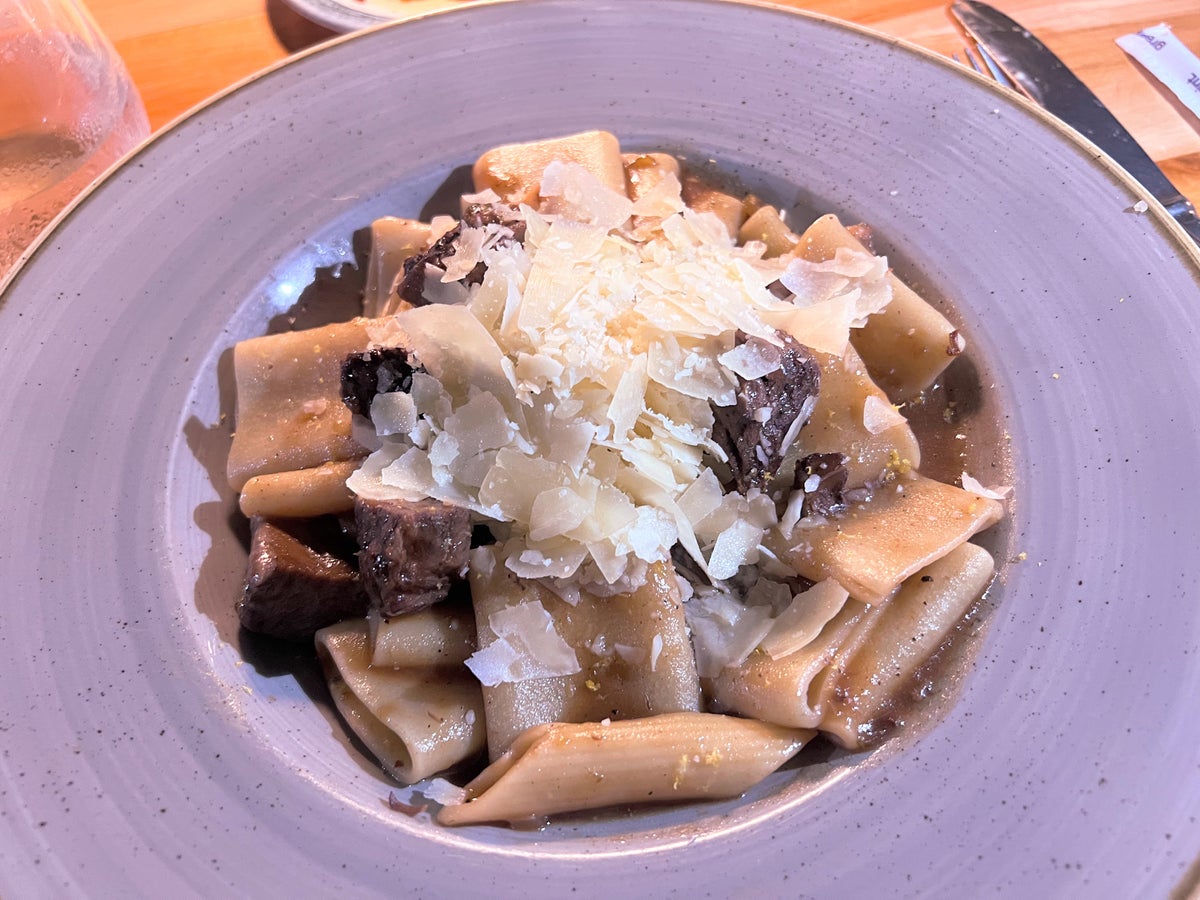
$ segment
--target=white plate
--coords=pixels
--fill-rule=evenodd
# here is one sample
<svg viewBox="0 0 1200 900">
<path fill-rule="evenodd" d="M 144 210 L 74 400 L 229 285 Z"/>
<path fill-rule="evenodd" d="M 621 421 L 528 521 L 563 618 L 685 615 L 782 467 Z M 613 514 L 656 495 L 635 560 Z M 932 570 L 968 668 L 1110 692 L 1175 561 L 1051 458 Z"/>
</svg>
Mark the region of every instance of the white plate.
<svg viewBox="0 0 1200 900">
<path fill-rule="evenodd" d="M 522 0 L 457 9 L 329 44 L 220 98 L 148 145 L 73 210 L 17 276 L 0 302 L 0 529 L 0 895 L 487 896 L 930 896 L 1167 895 L 1200 849 L 1197 699 L 1200 694 L 1200 488 L 1191 470 L 1200 453 L 1200 296 L 1196 252 L 1157 205 L 1137 215 L 1140 189 L 1048 118 L 962 70 L 903 44 L 814 16 L 710 0 Z M 1025 561 L 1005 562 L 994 614 L 958 700 L 936 727 L 885 752 L 776 777 L 741 801 L 559 824 L 539 834 L 488 827 L 446 831 L 387 810 L 387 785 L 324 707 L 310 668 L 242 641 L 232 612 L 244 558 L 223 477 L 230 346 L 288 310 L 317 268 L 349 258 L 348 235 L 382 212 L 414 215 L 454 168 L 496 143 L 605 127 L 631 144 L 714 158 L 782 201 L 872 222 L 893 261 L 931 296 L 954 301 L 991 407 L 1010 439 L 1017 492 L 1006 546 Z"/>
</svg>

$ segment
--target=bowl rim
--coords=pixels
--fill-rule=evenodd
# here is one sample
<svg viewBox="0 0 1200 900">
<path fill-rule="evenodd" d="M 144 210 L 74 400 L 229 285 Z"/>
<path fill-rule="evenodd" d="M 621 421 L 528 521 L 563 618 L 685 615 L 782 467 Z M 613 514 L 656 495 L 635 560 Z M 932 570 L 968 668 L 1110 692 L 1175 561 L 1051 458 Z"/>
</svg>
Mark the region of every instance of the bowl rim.
<svg viewBox="0 0 1200 900">
<path fill-rule="evenodd" d="M 187 122 L 232 100 L 242 89 L 312 57 L 334 50 L 345 43 L 374 39 L 377 35 L 430 17 L 471 15 L 475 8 L 509 5 L 553 5 L 558 0 L 474 0 L 467 4 L 420 12 L 404 18 L 383 20 L 356 31 L 340 34 L 291 54 L 235 82 L 173 118 L 114 162 L 52 219 L 5 276 L 0 277 L 0 311 L 5 307 L 10 291 L 28 265 L 52 239 L 61 225 L 118 173 L 123 171 L 150 147 L 164 140 Z M 834 16 L 766 0 L 670 0 L 675 3 L 698 6 L 742 6 L 817 21 L 869 37 L 919 57 L 987 89 L 1007 102 L 1015 102 L 1064 137 L 1081 147 L 1115 179 L 1139 195 L 1148 204 L 1144 215 L 1149 215 L 1162 232 L 1169 235 L 1183 249 L 1194 267 L 1200 270 L 1200 248 L 1154 196 L 1097 144 L 1018 92 L 913 41 Z"/>
</svg>

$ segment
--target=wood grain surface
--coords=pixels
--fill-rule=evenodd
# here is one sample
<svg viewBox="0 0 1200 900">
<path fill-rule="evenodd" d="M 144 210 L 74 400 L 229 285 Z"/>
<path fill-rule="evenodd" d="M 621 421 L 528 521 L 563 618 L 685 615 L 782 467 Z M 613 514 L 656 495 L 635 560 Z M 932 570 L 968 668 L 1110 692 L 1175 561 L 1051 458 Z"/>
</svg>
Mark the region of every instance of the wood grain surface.
<svg viewBox="0 0 1200 900">
<path fill-rule="evenodd" d="M 157 129 L 223 89 L 302 48 L 332 37 L 332 33 L 302 17 L 282 0 L 86 0 L 89 8 L 124 58 L 146 104 L 152 127 Z M 1099 96 L 1189 198 L 1200 205 L 1200 121 L 1114 44 L 1117 37 L 1166 21 L 1185 44 L 1200 53 L 1200 5 L 1191 0 L 997 0 L 993 3 L 1036 33 Z M 946 12 L 948 3 L 931 0 L 809 0 L 791 5 L 865 25 L 947 55 L 961 51 L 962 41 Z"/>
</svg>

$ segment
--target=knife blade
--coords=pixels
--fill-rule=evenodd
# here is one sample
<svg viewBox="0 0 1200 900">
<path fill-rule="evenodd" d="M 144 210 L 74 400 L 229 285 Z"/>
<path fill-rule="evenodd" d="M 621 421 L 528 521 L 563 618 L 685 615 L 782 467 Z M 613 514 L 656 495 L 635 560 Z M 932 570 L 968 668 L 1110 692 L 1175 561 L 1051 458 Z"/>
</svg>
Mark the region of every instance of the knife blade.
<svg viewBox="0 0 1200 900">
<path fill-rule="evenodd" d="M 1031 100 L 1062 120 L 1098 146 L 1147 189 L 1196 242 L 1200 244 L 1200 221 L 1192 204 L 1172 183 L 1128 131 L 1078 77 L 1030 31 L 1000 11 L 978 0 L 954 0 L 949 11 L 966 34 L 987 50 L 1004 72 Z"/>
</svg>

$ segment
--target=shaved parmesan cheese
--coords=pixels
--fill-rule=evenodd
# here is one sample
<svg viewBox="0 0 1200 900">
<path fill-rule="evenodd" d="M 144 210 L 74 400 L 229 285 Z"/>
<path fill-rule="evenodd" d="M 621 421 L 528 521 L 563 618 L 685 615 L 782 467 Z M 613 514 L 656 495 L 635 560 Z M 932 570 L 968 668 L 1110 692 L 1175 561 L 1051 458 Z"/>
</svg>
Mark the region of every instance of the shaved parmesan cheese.
<svg viewBox="0 0 1200 900">
<path fill-rule="evenodd" d="M 580 476 L 597 431 L 595 426 L 585 421 L 566 423 L 554 421 L 549 434 L 542 435 L 539 445 L 545 447 L 545 456 L 550 460 L 561 463 L 569 468 L 574 475 Z"/>
<path fill-rule="evenodd" d="M 564 371 L 564 366 L 561 362 L 543 354 L 534 354 L 518 352 L 515 367 L 517 377 L 523 382 L 528 382 L 537 390 L 543 389 L 557 379 L 561 377 Z"/>
<path fill-rule="evenodd" d="M 863 422 L 865 429 L 873 435 L 877 435 L 891 428 L 907 424 L 907 420 L 884 398 L 874 395 L 870 395 L 865 399 L 863 411 Z"/>
<path fill-rule="evenodd" d="M 677 532 L 669 518 L 660 510 L 643 506 L 637 509 L 637 517 L 634 522 L 622 532 L 626 546 L 640 559 L 646 562 L 656 562 L 666 558 L 677 537 Z"/>
<path fill-rule="evenodd" d="M 741 566 L 757 562 L 757 548 L 763 536 L 764 529 L 744 520 L 739 519 L 732 524 L 717 537 L 712 553 L 708 561 L 709 574 L 713 579 L 722 580 L 733 577 Z"/>
<path fill-rule="evenodd" d="M 535 546 L 531 545 L 515 548 L 510 552 L 505 561 L 506 568 L 519 577 L 531 579 L 552 579 L 560 581 L 570 578 L 576 574 L 586 555 L 586 549 L 571 542 L 558 540 Z M 579 598 L 565 597 L 573 606 Z"/>
<path fill-rule="evenodd" d="M 370 408 L 370 417 L 379 436 L 385 436 L 409 433 L 416 426 L 418 415 L 416 407 L 411 394 L 399 391 L 377 394 L 372 400 Z"/>
<path fill-rule="evenodd" d="M 863 250 L 858 250 L 844 246 L 838 246 L 832 258 L 816 265 L 818 265 L 852 278 L 868 278 L 880 279 L 887 273 L 887 263 L 885 258 L 875 256 Z"/>
<path fill-rule="evenodd" d="M 573 488 L 561 487 L 543 491 L 536 496 L 531 507 L 528 532 L 530 540 L 539 541 L 547 538 L 566 534 L 579 526 L 590 513 L 594 505 L 595 489 L 591 492 L 594 497 L 588 498 Z"/>
<path fill-rule="evenodd" d="M 628 435 L 645 406 L 645 394 L 648 381 L 646 371 L 647 364 L 645 356 L 637 356 L 633 361 L 629 368 L 624 371 L 614 392 L 607 416 L 613 427 L 613 439 L 623 438 Z"/>
<path fill-rule="evenodd" d="M 849 340 L 850 329 L 857 313 L 857 296 L 854 291 L 826 301 L 809 306 L 787 305 L 765 310 L 762 315 L 763 319 L 771 325 L 784 331 L 812 349 L 838 357 L 844 356 Z"/>
<path fill-rule="evenodd" d="M 411 448 L 381 471 L 379 476 L 381 483 L 418 496 L 427 489 L 432 479 L 432 470 L 427 453 L 415 447 Z"/>
<path fill-rule="evenodd" d="M 465 306 L 428 305 L 402 311 L 395 317 L 405 336 L 404 344 L 423 368 L 457 401 L 466 401 L 472 388 L 487 391 L 503 399 L 513 395 L 513 387 L 506 376 L 502 362 L 503 354 L 495 339 Z"/>
<path fill-rule="evenodd" d="M 815 640 L 825 625 L 841 610 L 848 598 L 848 592 L 834 579 L 826 579 L 794 597 L 789 605 L 774 619 L 769 633 L 761 644 L 761 649 L 774 659 L 780 659 L 798 651 Z"/>
<path fill-rule="evenodd" d="M 538 600 L 521 602 L 494 612 L 488 618 L 488 626 L 497 638 L 467 658 L 466 664 L 484 686 L 531 679 L 571 675 L 582 671 L 575 652 L 555 630 L 552 616 Z"/>
<path fill-rule="evenodd" d="M 686 622 L 691 632 L 698 673 L 702 678 L 716 677 L 724 667 L 741 665 L 772 628 L 771 610 L 767 607 L 745 605 L 724 591 L 707 588 L 698 591 L 684 606 Z"/>
<path fill-rule="evenodd" d="M 426 798 L 443 806 L 449 806 L 458 805 L 466 802 L 467 796 L 466 790 L 440 777 L 436 777 L 427 780 L 421 784 L 421 794 Z M 473 722 L 473 711 L 468 711 L 472 717 L 469 722 Z"/>
<path fill-rule="evenodd" d="M 719 482 L 711 469 L 705 469 L 695 481 L 685 489 L 679 498 L 678 505 L 686 517 L 694 524 L 703 520 L 720 506 L 724 495 Z"/>
<path fill-rule="evenodd" d="M 668 171 L 650 188 L 642 193 L 633 204 L 632 213 L 637 216 L 661 219 L 683 211 L 684 205 L 681 194 L 682 187 L 676 175 Z"/>
<path fill-rule="evenodd" d="M 618 657 L 631 665 L 640 666 L 645 662 L 647 655 L 647 651 L 643 648 L 618 643 L 614 645 L 614 649 Z"/>
<path fill-rule="evenodd" d="M 633 213 L 633 204 L 626 196 L 615 191 L 580 164 L 555 160 L 545 167 L 539 191 L 542 198 L 555 198 L 559 202 L 549 205 L 553 211 L 571 218 L 609 230 L 617 228 L 624 224 Z"/>
<path fill-rule="evenodd" d="M 741 344 L 719 356 L 718 360 L 734 373 L 747 380 L 755 380 L 779 369 L 782 364 L 782 352 L 778 347 L 760 342 L 754 341 Z"/>
<path fill-rule="evenodd" d="M 975 478 L 964 471 L 961 477 L 961 483 L 964 490 L 989 499 L 1004 500 L 1012 491 L 1012 486 L 1001 486 L 985 487 Z"/>
<path fill-rule="evenodd" d="M 444 420 L 443 434 L 455 436 L 461 453 L 474 456 L 484 450 L 501 448 L 513 443 L 517 427 L 507 416 L 503 407 L 493 394 L 481 390 Z"/>
<path fill-rule="evenodd" d="M 455 253 L 445 259 L 445 271 L 441 275 L 441 282 L 460 281 L 470 274 L 475 267 L 482 259 L 482 253 L 486 232 L 481 228 L 463 228 L 457 241 Z"/>
<path fill-rule="evenodd" d="M 792 592 L 787 584 L 760 576 L 746 594 L 745 602 L 749 605 L 767 606 L 776 613 L 784 609 L 792 600 Z"/>
<path fill-rule="evenodd" d="M 795 295 L 797 302 L 808 305 L 829 300 L 844 292 L 850 285 L 850 279 L 839 273 L 821 269 L 819 265 L 797 257 L 779 277 L 781 284 Z"/>
<path fill-rule="evenodd" d="M 845 247 L 838 247 L 832 258 L 819 262 L 815 262 L 798 257 L 791 260 L 779 278 L 780 283 L 794 294 L 796 304 L 802 306 L 825 303 L 834 300 L 853 301 L 854 313 L 850 323 L 852 327 L 862 327 L 869 315 L 880 311 L 891 301 L 892 291 L 886 259 Z"/>
</svg>

